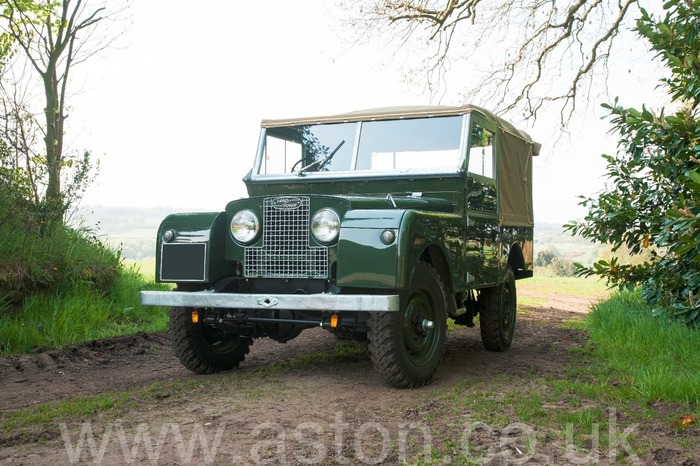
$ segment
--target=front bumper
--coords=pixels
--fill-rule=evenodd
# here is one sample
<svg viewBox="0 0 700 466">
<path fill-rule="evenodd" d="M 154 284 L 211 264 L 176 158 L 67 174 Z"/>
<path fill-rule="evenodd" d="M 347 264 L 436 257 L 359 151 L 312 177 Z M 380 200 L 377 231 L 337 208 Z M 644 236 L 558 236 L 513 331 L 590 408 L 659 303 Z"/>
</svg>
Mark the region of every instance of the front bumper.
<svg viewBox="0 0 700 466">
<path fill-rule="evenodd" d="M 273 309 L 319 311 L 394 312 L 399 311 L 399 295 L 341 295 L 325 293 L 315 294 L 259 294 L 217 293 L 209 291 L 188 292 L 168 291 L 164 292 L 154 291 L 141 291 L 141 305 L 211 308 L 256 309 L 256 310 Z"/>
</svg>

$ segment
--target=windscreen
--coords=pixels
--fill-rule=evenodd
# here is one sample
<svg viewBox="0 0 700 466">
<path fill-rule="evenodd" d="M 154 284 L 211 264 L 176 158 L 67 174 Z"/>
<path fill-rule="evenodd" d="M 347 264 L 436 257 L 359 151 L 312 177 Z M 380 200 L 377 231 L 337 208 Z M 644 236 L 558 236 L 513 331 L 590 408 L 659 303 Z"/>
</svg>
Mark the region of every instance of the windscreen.
<svg viewBox="0 0 700 466">
<path fill-rule="evenodd" d="M 460 170 L 464 152 L 461 146 L 463 116 L 442 117 L 310 125 L 266 128 L 258 174 L 287 174 L 301 176 L 332 172 L 381 172 L 434 171 L 455 172 Z"/>
</svg>

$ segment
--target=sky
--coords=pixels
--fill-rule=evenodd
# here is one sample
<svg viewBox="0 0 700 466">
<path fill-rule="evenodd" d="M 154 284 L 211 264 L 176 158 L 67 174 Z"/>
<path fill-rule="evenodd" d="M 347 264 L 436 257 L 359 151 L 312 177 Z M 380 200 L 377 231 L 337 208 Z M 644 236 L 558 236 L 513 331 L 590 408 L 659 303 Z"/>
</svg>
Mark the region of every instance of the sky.
<svg viewBox="0 0 700 466">
<path fill-rule="evenodd" d="M 437 104 L 419 88 L 404 83 L 400 60 L 387 60 L 387 51 L 378 44 L 353 45 L 331 13 L 332 2 L 325 0 L 246 2 L 211 1 L 205 10 L 182 0 L 134 1 L 129 10 L 129 23 L 118 26 L 126 30 L 112 47 L 74 69 L 67 140 L 73 150 L 89 150 L 100 159 L 100 173 L 83 198 L 83 206 L 100 205 L 144 207 L 167 206 L 177 210 L 222 210 L 229 201 L 247 195 L 241 180 L 252 164 L 258 142 L 260 121 L 264 118 L 315 116 L 383 106 Z M 534 164 L 534 197 L 536 222 L 564 222 L 584 215 L 576 196 L 593 194 L 603 188 L 604 163 L 599 155 L 615 151 L 615 138 L 607 134 L 610 123 L 600 119 L 605 114 L 595 103 L 588 117 L 576 120 L 563 137 L 556 136 L 554 119 L 544 117 L 526 129 L 544 148 Z M 611 93 L 625 98 L 631 106 L 654 90 L 657 69 L 639 70 L 635 61 L 619 64 L 631 72 L 619 82 L 611 83 Z M 455 105 L 463 83 L 449 83 L 440 104 Z"/>
</svg>

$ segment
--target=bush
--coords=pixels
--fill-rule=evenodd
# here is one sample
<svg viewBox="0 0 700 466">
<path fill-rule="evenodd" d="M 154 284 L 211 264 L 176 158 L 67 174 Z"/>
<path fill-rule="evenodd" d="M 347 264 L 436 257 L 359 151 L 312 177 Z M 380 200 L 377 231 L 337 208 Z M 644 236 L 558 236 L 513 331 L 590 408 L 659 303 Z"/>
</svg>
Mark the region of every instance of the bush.
<svg viewBox="0 0 700 466">
<path fill-rule="evenodd" d="M 584 219 L 564 226 L 571 232 L 610 246 L 616 255 L 608 260 L 599 260 L 590 267 L 580 266 L 579 273 L 584 276 L 597 275 L 606 278 L 609 284 L 629 289 L 641 287 L 643 298 L 657 314 L 669 314 L 690 325 L 700 328 L 700 180 L 700 143 L 700 54 L 700 4 L 670 0 L 664 3 L 665 16 L 657 19 L 642 9 L 636 30 L 651 46 L 670 73 L 662 82 L 671 99 L 671 110 L 652 111 L 644 106 L 640 109 L 619 106 L 617 100 L 611 105 L 604 105 L 610 112 L 614 131 L 619 135 L 618 152 L 614 155 L 603 155 L 607 162 L 608 188 L 596 197 L 583 199 L 581 204 L 589 210 Z M 628 262 L 621 260 L 623 246 L 633 255 L 642 257 L 644 261 Z"/>
<path fill-rule="evenodd" d="M 545 267 L 551 264 L 556 257 L 554 251 L 550 250 L 546 250 L 538 252 L 536 260 L 534 265 L 538 267 Z"/>
<path fill-rule="evenodd" d="M 550 267 L 554 275 L 558 276 L 567 277 L 571 277 L 575 275 L 577 269 L 572 261 L 568 259 L 558 258 L 554 258 L 550 264 Z"/>
<path fill-rule="evenodd" d="M 545 275 L 568 277 L 574 276 L 577 270 L 574 264 L 571 260 L 565 258 L 559 257 L 559 253 L 554 249 L 546 249 L 539 252 L 535 261 L 534 265 L 541 269 L 539 273 L 544 272 Z"/>
</svg>

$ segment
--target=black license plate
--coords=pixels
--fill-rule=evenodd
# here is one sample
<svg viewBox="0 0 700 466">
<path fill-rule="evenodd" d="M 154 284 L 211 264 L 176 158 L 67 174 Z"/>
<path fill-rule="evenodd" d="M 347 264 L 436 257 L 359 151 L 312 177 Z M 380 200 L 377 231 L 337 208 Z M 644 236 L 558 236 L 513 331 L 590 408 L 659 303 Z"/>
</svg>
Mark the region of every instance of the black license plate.
<svg viewBox="0 0 700 466">
<path fill-rule="evenodd" d="M 161 256 L 160 279 L 163 281 L 205 281 L 206 277 L 206 243 L 192 243 L 188 244 L 176 243 L 162 244 Z"/>
</svg>

